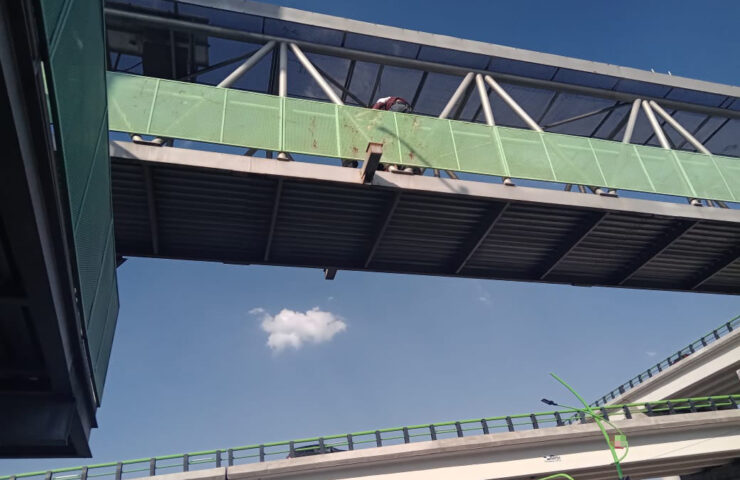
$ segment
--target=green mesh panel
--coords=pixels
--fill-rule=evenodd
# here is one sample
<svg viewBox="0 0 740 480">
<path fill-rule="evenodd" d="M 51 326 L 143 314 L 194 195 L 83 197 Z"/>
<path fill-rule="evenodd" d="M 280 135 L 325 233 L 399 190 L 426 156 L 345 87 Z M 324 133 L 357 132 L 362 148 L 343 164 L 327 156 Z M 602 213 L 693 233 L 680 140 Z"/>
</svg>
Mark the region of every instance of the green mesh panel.
<svg viewBox="0 0 740 480">
<path fill-rule="evenodd" d="M 502 127 L 498 127 L 498 132 L 510 173 L 511 177 L 530 179 L 555 181 L 556 179 L 541 137 L 540 133 L 534 131 Z"/>
<path fill-rule="evenodd" d="M 691 180 L 691 184 L 697 196 L 701 198 L 727 198 L 731 196 L 729 186 L 722 174 L 715 163 L 713 156 L 688 152 L 678 151 L 673 152 L 677 160 L 685 173 L 687 178 Z"/>
<path fill-rule="evenodd" d="M 94 371 L 94 375 L 98 384 L 101 385 L 98 389 L 98 394 L 101 399 L 103 394 L 102 385 L 104 385 L 108 369 L 119 309 L 119 301 L 116 276 L 113 276 L 110 290 L 109 301 L 105 321 L 105 326 L 100 343 L 100 347 L 97 356 L 93 359 Z"/>
<path fill-rule="evenodd" d="M 715 161 L 715 163 L 724 178 L 731 193 L 735 200 L 740 201 L 740 159 L 720 156 L 711 156 Z"/>
<path fill-rule="evenodd" d="M 647 192 L 654 192 L 655 190 L 633 145 L 597 139 L 590 139 L 589 141 L 597 158 L 598 163 L 605 178 L 605 185 L 609 187 Z"/>
<path fill-rule="evenodd" d="M 449 121 L 451 128 L 460 166 L 460 170 L 472 173 L 509 176 L 509 172 L 504 158 L 500 143 L 497 137 L 498 131 L 494 128 L 486 125 Z"/>
<path fill-rule="evenodd" d="M 99 280 L 95 284 L 96 289 L 90 315 L 88 315 L 87 334 L 89 349 L 91 358 L 96 359 L 102 347 L 103 337 L 108 318 L 108 309 L 110 302 L 110 297 L 113 290 L 113 284 L 115 277 L 115 262 L 114 264 L 115 252 L 114 239 L 112 234 L 113 228 L 112 218 L 102 236 L 106 241 L 102 267 L 99 272 Z"/>
<path fill-rule="evenodd" d="M 57 25 L 64 6 L 70 2 L 66 0 L 42 0 L 43 12 L 44 28 L 48 36 L 52 37 L 54 30 Z"/>
<path fill-rule="evenodd" d="M 394 114 L 399 134 L 399 140 L 401 157 L 400 164 L 452 170 L 460 170 L 450 127 L 449 121 L 435 118 L 410 115 Z"/>
<path fill-rule="evenodd" d="M 126 131 L 135 132 L 148 132 L 149 126 L 150 113 L 159 79 L 147 77 L 125 77 L 108 75 L 109 121 L 111 125 L 125 125 Z"/>
<path fill-rule="evenodd" d="M 684 176 L 682 171 L 672 151 L 654 147 L 640 146 L 634 146 L 636 150 L 656 192 L 666 194 L 682 196 L 692 196 L 696 195 L 692 191 Z"/>
<path fill-rule="evenodd" d="M 194 84 L 160 80 L 158 88 L 150 79 L 109 72 L 111 129 L 133 133 L 167 136 L 254 148 L 349 159 L 364 160 L 368 142 L 382 143 L 384 147 L 382 162 L 491 175 L 579 184 L 673 195 L 735 201 L 740 200 L 740 159 L 670 151 L 659 148 L 505 127 L 494 127 L 457 121 L 359 108 L 314 101 L 277 97 Z"/>
<path fill-rule="evenodd" d="M 258 95 L 236 90 L 227 90 L 226 105 L 223 126 L 223 131 L 220 143 L 243 145 L 259 145 L 269 150 L 280 150 L 281 119 L 281 102 L 279 97 L 268 95 Z"/>
<path fill-rule="evenodd" d="M 548 153 L 557 180 L 561 182 L 598 186 L 606 183 L 595 154 L 587 138 L 555 134 L 541 135 Z"/>
<path fill-rule="evenodd" d="M 45 39 L 49 47 L 49 61 L 44 76 L 50 86 L 48 102 L 52 111 L 59 158 L 62 165 L 71 215 L 70 222 L 72 232 L 76 274 L 88 351 L 92 362 L 93 382 L 99 398 L 102 394 L 108 359 L 101 356 L 105 332 L 111 320 L 108 304 L 118 301 L 115 272 L 115 248 L 113 239 L 110 176 L 110 163 L 108 155 L 108 114 L 106 104 L 105 46 L 102 3 L 83 0 L 41 0 Z M 132 132 L 146 127 L 154 94 L 150 86 L 157 84 L 155 80 L 142 78 L 132 82 L 120 82 L 113 87 L 119 92 L 111 96 L 119 100 L 112 115 L 116 124 L 126 125 Z M 125 100 L 131 97 L 138 98 L 132 102 Z M 116 327 L 114 314 L 111 328 Z"/>
<path fill-rule="evenodd" d="M 102 37 L 99 9 L 90 7 L 86 2 L 78 0 L 71 2 L 68 15 L 59 17 L 65 22 L 56 26 L 50 54 L 50 75 L 54 88 L 54 98 L 52 104 L 56 106 L 56 118 L 64 160 L 73 223 L 77 222 L 92 168 L 92 164 L 102 124 L 106 120 L 105 101 L 105 73 L 103 64 L 105 53 L 103 40 L 93 43 L 92 39 Z"/>
<path fill-rule="evenodd" d="M 150 124 L 150 130 L 153 134 L 171 137 L 184 137 L 192 140 L 216 143 L 221 142 L 221 128 L 223 117 L 226 89 L 212 88 L 191 89 L 185 83 L 164 80 L 160 80 L 156 93 Z"/>
<path fill-rule="evenodd" d="M 333 104 L 288 98 L 284 98 L 284 127 L 283 150 L 290 152 L 333 157 L 339 157 L 338 136 L 337 107 Z"/>
<path fill-rule="evenodd" d="M 368 143 L 380 143 L 384 146 L 382 159 L 383 163 L 400 163 L 400 153 L 394 114 L 384 111 L 355 107 L 341 106 L 339 110 L 339 124 L 341 156 L 346 159 L 365 160 Z"/>
<path fill-rule="evenodd" d="M 80 289 L 86 324 L 96 321 L 92 316 L 92 308 L 100 279 L 101 264 L 105 257 L 105 244 L 106 234 L 112 220 L 112 213 L 110 199 L 111 192 L 109 162 L 107 153 L 107 134 L 103 130 L 90 175 L 90 182 L 86 189 L 78 222 L 74 226 L 75 248 L 77 252 L 77 260 Z M 112 257 L 115 253 L 111 251 L 107 253 Z"/>
</svg>

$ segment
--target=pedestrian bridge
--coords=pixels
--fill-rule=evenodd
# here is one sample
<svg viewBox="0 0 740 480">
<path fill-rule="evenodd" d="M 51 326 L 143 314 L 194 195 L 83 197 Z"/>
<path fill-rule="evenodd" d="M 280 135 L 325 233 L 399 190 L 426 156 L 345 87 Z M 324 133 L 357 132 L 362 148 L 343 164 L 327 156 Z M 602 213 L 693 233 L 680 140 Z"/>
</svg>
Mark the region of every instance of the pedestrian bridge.
<svg viewBox="0 0 740 480">
<path fill-rule="evenodd" d="M 107 74 L 109 129 L 139 143 L 110 143 L 116 252 L 119 257 L 136 256 L 320 268 L 332 279 L 339 269 L 733 294 L 740 294 L 740 216 L 734 205 L 740 201 L 737 136 L 740 114 L 739 88 L 372 24 L 253 2 L 187 0 L 180 11 L 108 2 L 106 10 L 110 70 Z M 404 97 L 415 107 L 412 115 L 370 109 L 376 98 L 388 95 Z M 379 165 L 419 168 L 424 175 L 406 176 L 377 170 Z M 362 169 L 327 166 L 362 164 Z"/>
</svg>

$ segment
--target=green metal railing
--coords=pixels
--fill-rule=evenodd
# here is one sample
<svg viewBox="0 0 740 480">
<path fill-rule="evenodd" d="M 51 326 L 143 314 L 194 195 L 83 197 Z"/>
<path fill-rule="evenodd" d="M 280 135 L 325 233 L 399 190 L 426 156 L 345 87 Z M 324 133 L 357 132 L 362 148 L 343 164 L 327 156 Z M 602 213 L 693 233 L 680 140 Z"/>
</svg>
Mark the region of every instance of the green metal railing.
<svg viewBox="0 0 740 480">
<path fill-rule="evenodd" d="M 0 476 L 0 480 L 13 480 L 22 478 L 52 480 L 87 480 L 91 478 L 102 478 L 117 480 L 162 474 L 259 462 L 311 454 L 329 453 L 341 450 L 351 450 L 467 436 L 565 426 L 580 423 L 590 423 L 594 420 L 587 417 L 583 410 L 567 409 L 565 410 L 483 418 L 371 430 L 347 434 L 323 436 L 293 440 L 146 458 L 26 473 L 15 475 Z M 595 411 L 607 420 L 630 419 L 637 416 L 649 416 L 682 414 L 708 410 L 737 409 L 740 402 L 740 394 L 604 406 Z"/>
<path fill-rule="evenodd" d="M 107 72 L 110 130 L 244 147 L 345 159 L 364 160 L 368 142 L 383 143 L 382 162 L 387 163 L 524 179 L 596 186 L 678 196 L 740 202 L 740 159 L 715 155 L 699 154 L 590 138 L 503 127 L 361 108 L 139 76 Z"/>
<path fill-rule="evenodd" d="M 596 407 L 607 403 L 650 379 L 681 360 L 713 343 L 740 326 L 740 314 L 734 318 L 718 327 L 660 362 L 637 375 L 592 403 L 591 406 Z"/>
</svg>

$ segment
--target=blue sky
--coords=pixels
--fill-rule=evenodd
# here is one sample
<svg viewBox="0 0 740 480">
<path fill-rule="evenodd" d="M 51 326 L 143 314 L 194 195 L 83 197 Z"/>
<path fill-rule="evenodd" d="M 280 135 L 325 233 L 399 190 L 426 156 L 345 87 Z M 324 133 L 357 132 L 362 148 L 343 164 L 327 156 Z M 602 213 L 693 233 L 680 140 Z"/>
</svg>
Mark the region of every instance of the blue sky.
<svg viewBox="0 0 740 480">
<path fill-rule="evenodd" d="M 132 259 L 118 269 L 121 309 L 103 403 L 91 441 L 94 459 L 0 460 L 2 474 L 360 430 L 371 428 L 544 410 L 538 399 L 545 396 L 568 403 L 573 400 L 546 375 L 554 370 L 592 400 L 740 312 L 738 297 L 344 272 L 329 282 L 316 270 Z M 364 2 L 295 0 L 275 3 L 363 20 L 647 69 L 733 84 L 740 78 L 740 63 L 731 61 L 740 49 L 736 26 L 740 5 L 735 0 L 696 2 L 629 1 L 615 2 L 572 1 Z M 260 326 L 266 314 L 272 333 L 282 333 L 297 320 L 315 320 L 315 334 L 326 320 L 338 332 L 322 342 L 277 350 L 268 346 L 268 333 Z M 326 313 L 323 318 L 277 315 L 284 308 L 303 314 L 315 307 Z M 279 335 L 272 338 L 275 348 L 282 344 Z M 265 313 L 249 314 L 260 307 Z"/>
</svg>

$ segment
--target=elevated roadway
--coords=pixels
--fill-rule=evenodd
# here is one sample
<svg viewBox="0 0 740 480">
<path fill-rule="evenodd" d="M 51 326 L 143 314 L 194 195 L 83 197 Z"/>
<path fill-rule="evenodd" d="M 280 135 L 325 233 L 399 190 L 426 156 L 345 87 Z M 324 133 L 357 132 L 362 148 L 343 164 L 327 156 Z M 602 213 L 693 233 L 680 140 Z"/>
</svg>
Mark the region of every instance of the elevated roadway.
<svg viewBox="0 0 740 480">
<path fill-rule="evenodd" d="M 740 316 L 723 325 L 657 365 L 635 377 L 595 402 L 594 406 L 609 404 L 621 404 L 637 402 L 647 402 L 672 398 L 685 398 L 701 396 L 740 394 Z"/>
<path fill-rule="evenodd" d="M 151 480 L 342 479 L 428 479 L 445 478 L 485 480 L 498 479 L 516 480 L 537 478 L 560 472 L 569 473 L 579 480 L 613 480 L 615 473 L 612 456 L 598 427 L 589 416 L 578 410 L 565 410 L 415 425 L 195 452 L 3 476 L 0 480 L 120 480 L 150 476 Z M 729 464 L 740 455 L 740 395 L 707 397 L 600 407 L 597 411 L 627 436 L 630 448 L 622 464 L 623 469 L 633 480 L 691 474 Z M 608 425 L 607 430 L 612 442 L 616 430 Z"/>
</svg>

